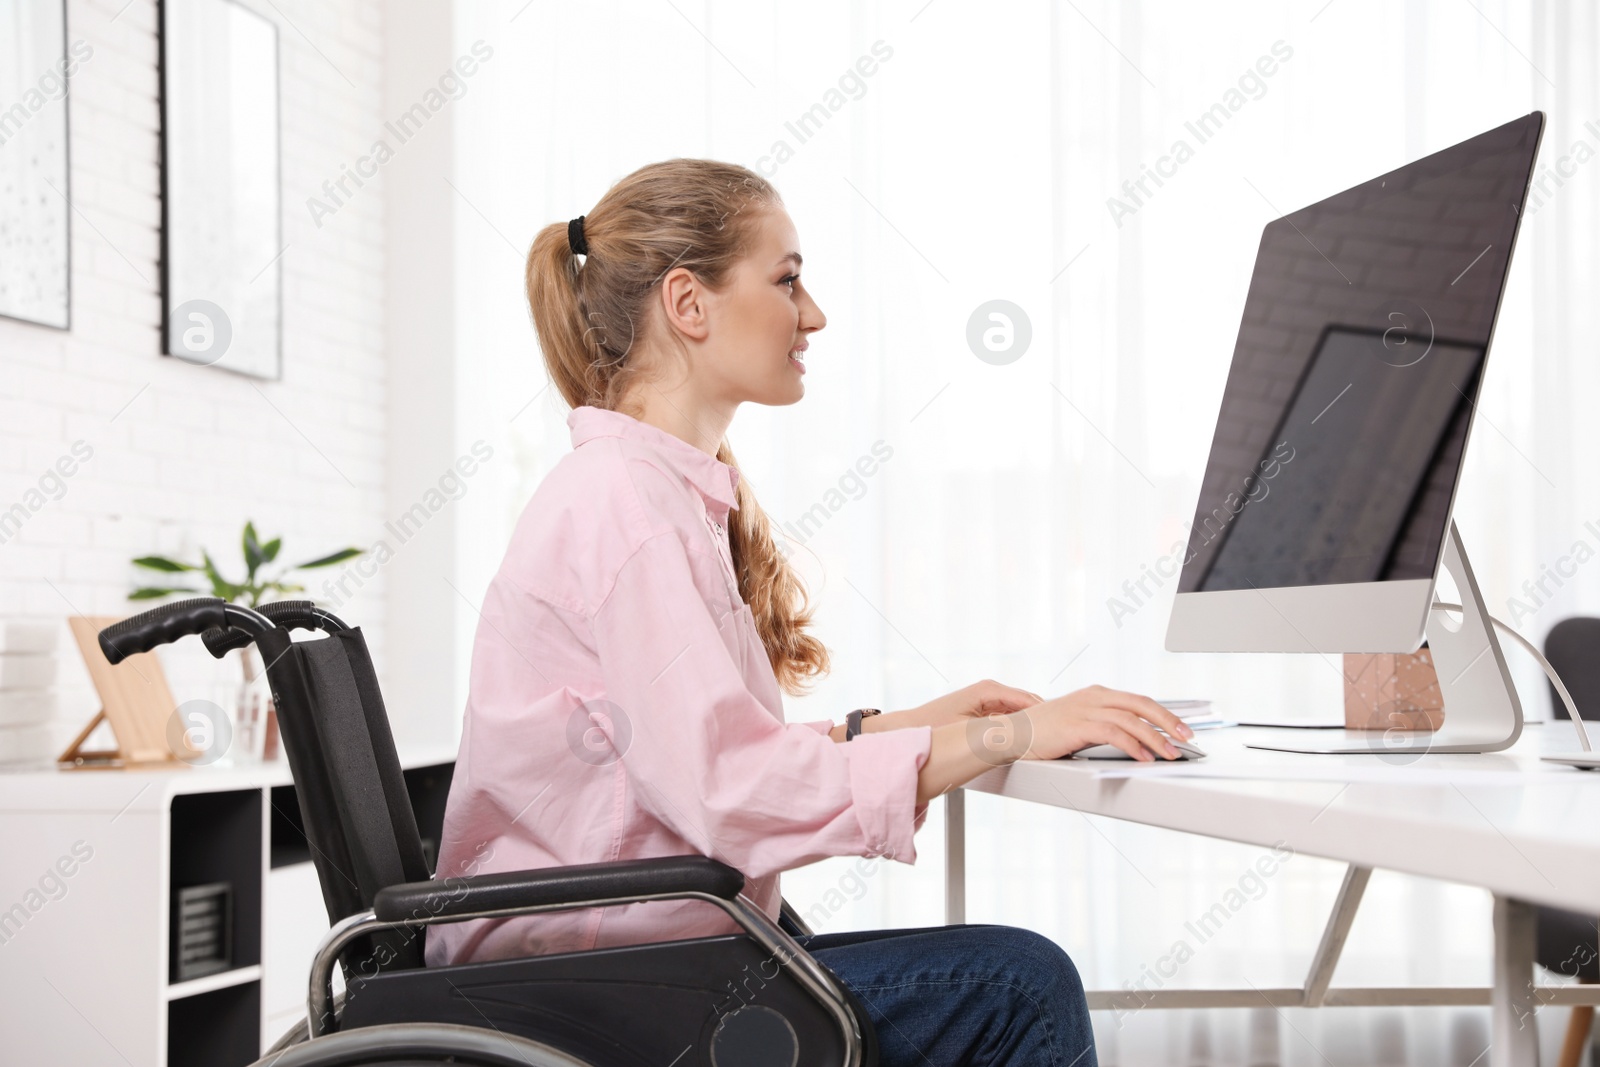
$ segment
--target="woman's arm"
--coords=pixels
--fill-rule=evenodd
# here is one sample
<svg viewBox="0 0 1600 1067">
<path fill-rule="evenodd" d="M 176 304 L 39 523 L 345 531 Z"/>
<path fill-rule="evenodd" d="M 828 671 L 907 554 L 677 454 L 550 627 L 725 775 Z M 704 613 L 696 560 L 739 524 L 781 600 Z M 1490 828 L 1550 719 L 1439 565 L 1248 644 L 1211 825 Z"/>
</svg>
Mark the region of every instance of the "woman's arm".
<svg viewBox="0 0 1600 1067">
<path fill-rule="evenodd" d="M 1152 751 L 1172 760 L 1180 754 L 1155 727 L 1186 740 L 1193 737 L 1193 730 L 1162 705 L 1144 696 L 1094 686 L 1005 714 L 990 714 L 932 727 L 929 756 L 918 773 L 916 804 L 921 805 L 993 768 L 1021 759 L 1056 759 L 1093 744 L 1111 744 L 1140 761 L 1153 761 Z"/>
<path fill-rule="evenodd" d="M 1192 729 L 1166 708 L 1145 696 L 1094 686 L 1045 702 L 1032 693 L 985 680 L 920 706 L 862 719 L 862 733 L 931 726 L 930 756 L 919 771 L 916 804 L 921 804 L 992 769 L 1019 758 L 1052 759 L 1094 744 L 1113 744 L 1138 760 L 1150 761 L 1154 753 L 1171 760 L 1179 754 L 1154 727 L 1186 740 L 1194 737 Z M 843 742 L 846 726 L 841 723 L 828 732 L 833 741 Z"/>
<path fill-rule="evenodd" d="M 1038 695 L 985 679 L 915 708 L 889 712 L 862 719 L 862 733 L 872 733 L 918 726 L 938 727 L 953 722 L 963 722 L 973 717 L 1011 712 L 1041 702 Z M 836 742 L 844 742 L 846 725 L 841 723 L 829 730 L 829 736 Z"/>
<path fill-rule="evenodd" d="M 611 751 L 603 753 L 625 774 L 628 803 L 676 834 L 691 851 L 716 858 L 756 879 L 832 856 L 891 855 L 909 864 L 915 861 L 915 785 L 930 739 L 920 730 L 908 729 L 844 746 L 832 744 L 808 724 L 788 724 L 754 693 L 744 658 L 728 645 L 722 600 L 707 593 L 707 585 L 726 596 L 719 560 L 690 546 L 698 541 L 674 527 L 648 537 L 622 562 L 588 620 L 605 694 L 603 714 L 590 715 Z M 596 770 L 577 750 L 563 771 L 582 775 Z M 750 657 L 751 673 L 768 665 Z"/>
</svg>

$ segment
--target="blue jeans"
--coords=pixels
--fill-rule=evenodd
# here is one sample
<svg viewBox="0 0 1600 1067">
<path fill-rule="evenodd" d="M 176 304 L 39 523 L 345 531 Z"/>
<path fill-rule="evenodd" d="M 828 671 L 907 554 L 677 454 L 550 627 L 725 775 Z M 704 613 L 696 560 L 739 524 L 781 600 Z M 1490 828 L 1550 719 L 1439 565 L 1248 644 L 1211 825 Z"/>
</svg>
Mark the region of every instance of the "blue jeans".
<svg viewBox="0 0 1600 1067">
<path fill-rule="evenodd" d="M 879 1042 L 882 1067 L 1097 1067 L 1093 1033 L 1082 984 L 1070 957 L 1052 941 L 1036 933 L 1004 925 L 970 924 L 926 928 L 804 935 L 795 939 L 840 978 L 868 1009 Z"/>
</svg>

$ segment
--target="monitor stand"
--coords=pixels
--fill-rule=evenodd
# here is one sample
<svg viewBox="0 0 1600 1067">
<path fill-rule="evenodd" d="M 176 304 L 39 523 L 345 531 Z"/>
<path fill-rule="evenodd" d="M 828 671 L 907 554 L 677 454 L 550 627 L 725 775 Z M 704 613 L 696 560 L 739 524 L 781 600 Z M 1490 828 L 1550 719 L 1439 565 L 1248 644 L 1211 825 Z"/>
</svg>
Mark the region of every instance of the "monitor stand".
<svg viewBox="0 0 1600 1067">
<path fill-rule="evenodd" d="M 1443 697 L 1444 721 L 1438 731 L 1344 731 L 1345 741 L 1316 745 L 1250 743 L 1249 748 L 1306 753 L 1356 753 L 1412 757 L 1426 753 L 1482 753 L 1503 750 L 1518 741 L 1524 723 L 1521 706 L 1492 623 L 1464 551 L 1458 529 L 1452 519 L 1444 545 L 1443 564 L 1454 579 L 1461 596 L 1462 615 L 1458 620 L 1437 609 L 1429 612 L 1425 632 Z"/>
</svg>

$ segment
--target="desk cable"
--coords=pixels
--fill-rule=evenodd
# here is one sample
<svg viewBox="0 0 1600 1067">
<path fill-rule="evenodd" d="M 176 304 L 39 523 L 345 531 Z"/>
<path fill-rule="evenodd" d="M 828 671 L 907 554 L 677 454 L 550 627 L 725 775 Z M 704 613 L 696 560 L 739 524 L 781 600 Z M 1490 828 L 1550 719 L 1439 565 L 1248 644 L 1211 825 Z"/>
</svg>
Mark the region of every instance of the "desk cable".
<svg viewBox="0 0 1600 1067">
<path fill-rule="evenodd" d="M 1593 751 L 1584 722 L 1569 693 L 1559 676 L 1547 659 L 1534 645 L 1508 624 L 1493 615 L 1487 616 L 1501 632 L 1514 640 L 1535 658 L 1559 695 L 1575 726 L 1582 749 L 1586 752 Z M 1435 601 L 1433 608 L 1435 612 L 1463 611 L 1461 604 Z"/>
</svg>

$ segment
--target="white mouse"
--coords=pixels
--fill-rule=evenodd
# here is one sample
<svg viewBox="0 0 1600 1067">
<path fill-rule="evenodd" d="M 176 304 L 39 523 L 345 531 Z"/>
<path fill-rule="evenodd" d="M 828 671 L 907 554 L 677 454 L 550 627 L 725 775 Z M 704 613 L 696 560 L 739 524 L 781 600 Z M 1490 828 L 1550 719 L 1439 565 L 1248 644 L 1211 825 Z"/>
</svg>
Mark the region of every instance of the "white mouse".
<svg viewBox="0 0 1600 1067">
<path fill-rule="evenodd" d="M 1132 756 L 1116 746 L 1108 744 L 1096 744 L 1077 751 L 1071 754 L 1071 758 L 1133 760 Z M 1170 743 L 1180 752 L 1175 760 L 1168 761 L 1164 756 L 1157 755 L 1155 762 L 1174 762 L 1193 759 L 1202 759 L 1206 757 L 1206 753 L 1193 743 L 1170 737 Z"/>
</svg>

